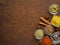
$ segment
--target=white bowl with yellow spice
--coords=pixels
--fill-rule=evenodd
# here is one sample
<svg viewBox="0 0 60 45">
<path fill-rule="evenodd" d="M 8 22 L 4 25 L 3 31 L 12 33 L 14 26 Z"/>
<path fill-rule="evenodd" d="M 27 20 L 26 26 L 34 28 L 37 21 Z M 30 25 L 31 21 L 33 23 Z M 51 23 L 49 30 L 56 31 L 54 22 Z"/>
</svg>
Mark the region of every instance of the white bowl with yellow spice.
<svg viewBox="0 0 60 45">
<path fill-rule="evenodd" d="M 56 4 L 51 4 L 49 8 L 49 10 L 50 14 L 54 15 L 58 14 L 58 7 L 60 7 Z"/>
<path fill-rule="evenodd" d="M 44 37 L 44 33 L 42 29 L 37 29 L 34 34 L 35 38 L 38 39 L 42 39 Z"/>
</svg>

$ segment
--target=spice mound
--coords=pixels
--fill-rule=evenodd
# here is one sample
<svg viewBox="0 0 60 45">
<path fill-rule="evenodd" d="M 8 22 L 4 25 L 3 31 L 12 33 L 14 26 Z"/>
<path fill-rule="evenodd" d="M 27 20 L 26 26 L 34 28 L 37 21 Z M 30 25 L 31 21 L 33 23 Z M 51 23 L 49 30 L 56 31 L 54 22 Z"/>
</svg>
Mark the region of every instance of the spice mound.
<svg viewBox="0 0 60 45">
<path fill-rule="evenodd" d="M 41 45 L 52 45 L 52 43 L 51 39 L 47 36 L 45 36 L 41 41 Z"/>
<path fill-rule="evenodd" d="M 60 16 L 55 15 L 55 17 L 54 15 L 51 21 L 51 24 L 56 27 L 60 27 Z"/>
<path fill-rule="evenodd" d="M 54 32 L 54 28 L 50 25 L 46 25 L 44 29 L 44 33 L 47 35 L 52 34 Z"/>
</svg>

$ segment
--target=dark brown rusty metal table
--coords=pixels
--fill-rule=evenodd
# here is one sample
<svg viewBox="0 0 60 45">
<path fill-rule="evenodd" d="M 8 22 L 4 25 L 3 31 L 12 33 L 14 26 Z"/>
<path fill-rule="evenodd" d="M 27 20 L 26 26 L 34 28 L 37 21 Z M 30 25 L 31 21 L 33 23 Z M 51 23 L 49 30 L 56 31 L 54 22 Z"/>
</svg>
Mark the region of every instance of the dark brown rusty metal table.
<svg viewBox="0 0 60 45">
<path fill-rule="evenodd" d="M 54 3 L 58 4 L 60 7 L 60 0 L 0 0 L 0 43 L 1 41 L 0 45 L 40 45 L 38 41 L 38 39 L 37 41 L 34 37 L 34 30 L 35 32 L 37 25 L 38 27 L 39 18 L 40 16 L 44 16 L 42 17 L 50 15 L 51 16 L 48 11 L 50 5 Z"/>
</svg>

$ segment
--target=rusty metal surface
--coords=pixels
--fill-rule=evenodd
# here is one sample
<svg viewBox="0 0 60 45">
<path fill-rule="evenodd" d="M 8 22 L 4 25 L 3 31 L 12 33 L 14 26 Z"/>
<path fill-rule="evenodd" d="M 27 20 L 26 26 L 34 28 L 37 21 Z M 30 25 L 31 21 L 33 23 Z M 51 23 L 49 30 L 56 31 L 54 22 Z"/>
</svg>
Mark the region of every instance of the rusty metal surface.
<svg viewBox="0 0 60 45">
<path fill-rule="evenodd" d="M 51 4 L 55 3 L 59 5 L 60 5 L 60 0 L 0 0 L 0 41 L 1 43 L 0 44 L 3 45 L 38 45 L 39 44 L 37 40 L 35 39 L 33 35 L 35 30 L 36 30 L 36 26 L 38 26 L 39 17 L 41 16 L 45 17 L 43 16 L 47 16 L 50 15 L 48 11 L 48 9 L 50 5 Z"/>
</svg>

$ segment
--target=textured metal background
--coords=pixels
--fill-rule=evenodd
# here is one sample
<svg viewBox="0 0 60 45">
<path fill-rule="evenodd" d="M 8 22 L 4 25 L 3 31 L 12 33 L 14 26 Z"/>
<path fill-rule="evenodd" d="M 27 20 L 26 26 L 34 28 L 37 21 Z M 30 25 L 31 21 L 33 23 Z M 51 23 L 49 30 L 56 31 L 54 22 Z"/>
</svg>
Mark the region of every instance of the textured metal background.
<svg viewBox="0 0 60 45">
<path fill-rule="evenodd" d="M 35 30 L 36 30 L 36 26 L 38 26 L 39 17 L 41 16 L 45 17 L 43 16 L 46 16 L 50 15 L 48 11 L 49 6 L 54 3 L 58 4 L 60 7 L 60 0 L 0 0 L 0 43 L 1 41 L 0 45 L 39 45 L 38 41 L 35 39 L 33 35 Z"/>
</svg>

